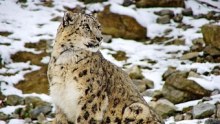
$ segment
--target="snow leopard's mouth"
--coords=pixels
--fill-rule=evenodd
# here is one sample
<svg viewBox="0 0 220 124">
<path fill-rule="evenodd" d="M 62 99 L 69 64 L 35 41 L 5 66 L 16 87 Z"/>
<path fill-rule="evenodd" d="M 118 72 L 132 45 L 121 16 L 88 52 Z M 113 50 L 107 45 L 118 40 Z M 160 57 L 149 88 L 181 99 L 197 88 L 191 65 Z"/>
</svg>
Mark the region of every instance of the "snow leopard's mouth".
<svg viewBox="0 0 220 124">
<path fill-rule="evenodd" d="M 95 44 L 91 43 L 86 43 L 88 44 L 83 44 L 87 47 L 90 48 L 94 48 L 99 47 L 99 43 Z"/>
<path fill-rule="evenodd" d="M 61 55 L 66 52 L 71 51 L 73 51 L 73 49 L 71 48 L 67 49 L 65 49 L 59 54 Z"/>
</svg>

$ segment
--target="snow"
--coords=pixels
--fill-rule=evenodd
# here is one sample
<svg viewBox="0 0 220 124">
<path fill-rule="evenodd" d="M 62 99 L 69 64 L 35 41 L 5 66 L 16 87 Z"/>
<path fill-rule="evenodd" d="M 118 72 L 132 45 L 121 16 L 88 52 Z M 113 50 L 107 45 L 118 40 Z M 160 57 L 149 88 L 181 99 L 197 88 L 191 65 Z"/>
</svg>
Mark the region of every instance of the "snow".
<svg viewBox="0 0 220 124">
<path fill-rule="evenodd" d="M 6 122 L 5 122 L 1 120 L 0 119 L 0 124 L 6 124 Z"/>
<path fill-rule="evenodd" d="M 109 3 L 112 3 L 123 4 L 124 0 L 108 0 Z"/>
<path fill-rule="evenodd" d="M 50 57 L 48 56 L 44 57 L 43 57 L 41 61 L 41 63 L 46 64 L 48 64 L 50 59 Z"/>
<path fill-rule="evenodd" d="M 212 7 L 207 7 L 206 5 L 198 4 L 198 1 L 192 0 L 187 0 L 186 2 L 185 0 L 186 8 L 192 8 L 194 16 L 195 15 L 202 14 L 206 14 L 211 11 L 216 11 L 220 12 L 220 10 L 218 9 L 216 9 Z M 216 2 L 213 1 L 212 3 L 212 0 L 198 0 L 201 1 L 206 2 L 211 4 L 212 5 L 219 7 L 220 7 L 220 1 Z"/>
<path fill-rule="evenodd" d="M 199 119 L 201 120 L 197 119 L 191 120 L 186 120 L 175 122 L 173 117 L 168 118 L 165 122 L 165 124 L 204 124 L 204 123 L 206 119 Z"/>
<path fill-rule="evenodd" d="M 50 103 L 51 101 L 51 97 L 45 94 L 42 94 L 33 93 L 29 94 L 24 94 L 23 97 L 29 97 L 30 96 L 34 97 L 38 97 L 42 99 L 42 100 Z"/>
<path fill-rule="evenodd" d="M 216 66 L 220 64 L 210 63 L 190 63 L 188 64 L 179 66 L 177 69 L 183 71 L 190 71 L 188 70 L 193 69 L 197 70 L 197 73 L 203 74 L 205 72 L 209 72 Z"/>
<path fill-rule="evenodd" d="M 180 103 L 175 105 L 177 108 L 177 110 L 181 110 L 180 111 L 184 109 L 185 108 L 196 105 L 202 100 L 192 100 L 194 101 L 189 101 L 184 103 Z"/>
<path fill-rule="evenodd" d="M 142 43 L 136 42 L 132 40 L 126 40 L 118 38 L 113 38 L 111 44 L 105 43 L 102 44 L 103 48 L 106 48 L 111 49 L 117 51 L 121 50 L 126 52 L 126 54 L 129 58 L 126 62 L 132 64 L 129 66 L 136 65 L 141 65 L 148 66 L 152 68 L 152 70 L 144 70 L 143 68 L 143 74 L 146 78 L 151 80 L 154 81 L 154 85 L 155 85 L 154 89 L 161 89 L 162 86 L 164 82 L 162 80 L 162 75 L 166 70 L 169 66 L 174 66 L 179 67 L 181 63 L 180 60 L 176 59 L 175 60 L 176 56 L 171 55 L 170 53 L 179 53 L 177 52 L 181 53 L 188 50 L 188 47 L 184 46 L 177 46 L 170 45 L 168 46 L 151 44 L 153 45 L 145 45 Z M 110 60 L 106 53 L 105 52 L 104 57 L 107 57 L 107 59 L 117 65 L 123 66 L 124 62 L 118 63 L 120 62 L 115 63 L 112 58 Z M 149 61 L 139 62 L 142 60 L 152 60 L 157 62 L 157 64 L 153 65 L 149 63 L 147 62 Z"/>
<path fill-rule="evenodd" d="M 8 124 L 24 124 L 26 122 L 24 120 L 20 119 L 11 119 Z"/>
<path fill-rule="evenodd" d="M 215 76 L 214 75 L 207 77 L 203 76 L 203 78 L 200 78 L 190 77 L 187 79 L 192 80 L 194 81 L 204 88 L 208 90 L 212 91 L 216 89 L 220 89 L 219 80 L 220 82 L 220 76 Z"/>
<path fill-rule="evenodd" d="M 10 85 L 18 83 L 19 81 L 24 79 L 24 75 L 31 72 L 32 71 L 38 70 L 41 68 L 35 65 L 30 65 L 30 62 L 26 62 L 26 63 L 21 62 L 19 63 L 13 63 L 7 64 L 5 68 L 0 69 L 0 73 L 8 73 L 13 74 L 15 75 L 8 76 L 4 76 L 0 75 L 0 77 L 1 81 L 6 82 Z"/>
<path fill-rule="evenodd" d="M 148 30 L 147 35 L 147 37 L 151 38 L 160 37 L 164 36 L 165 34 L 166 29 L 171 29 L 172 31 L 166 36 L 176 38 L 180 36 L 182 36 L 182 38 L 186 40 L 186 44 L 190 46 L 192 45 L 192 40 L 198 38 L 202 37 L 201 33 L 198 33 L 199 30 L 200 32 L 200 27 L 205 24 L 207 24 L 210 22 L 206 19 L 194 19 L 191 17 L 184 17 L 183 19 L 183 23 L 190 25 L 194 27 L 193 29 L 189 29 L 185 30 L 176 28 L 177 24 L 172 19 L 170 24 L 160 24 L 156 23 L 156 19 L 159 17 L 153 13 L 164 9 L 164 8 L 149 8 L 135 9 L 132 7 L 125 7 L 121 5 L 113 3 L 112 4 L 110 8 L 110 11 L 121 15 L 126 15 L 134 18 L 137 22 Z M 196 2 L 191 0 L 187 1 L 186 0 L 186 5 L 190 7 L 194 7 L 193 10 L 193 11 L 197 12 L 195 14 L 201 13 L 203 12 L 204 13 L 212 10 L 214 9 L 209 9 L 204 11 L 204 12 L 199 9 L 199 7 L 197 8 L 193 6 L 194 4 L 199 6 L 200 5 Z M 173 11 L 174 11 L 175 14 L 182 13 L 180 12 L 184 9 L 180 8 L 165 8 Z"/>
<path fill-rule="evenodd" d="M 25 106 L 19 105 L 17 106 L 8 106 L 4 108 L 2 108 L 1 107 L 0 112 L 2 112 L 6 114 L 12 114 L 15 110 L 19 108 L 23 108 Z"/>
<path fill-rule="evenodd" d="M 144 98 L 146 102 L 150 102 L 152 99 L 152 97 L 144 96 Z"/>
<path fill-rule="evenodd" d="M 102 3 L 95 3 L 93 4 L 89 4 L 85 7 L 89 8 L 87 10 L 91 12 L 96 11 L 100 11 L 104 10 L 104 7 Z"/>
<path fill-rule="evenodd" d="M 2 92 L 3 92 L 4 95 L 14 95 L 15 94 L 19 96 L 22 96 L 22 91 L 16 88 L 12 85 L 9 85 L 5 83 L 1 82 L 1 86 L 0 84 L 1 88 L 0 86 Z M 19 79 L 20 78 L 16 79 L 19 80 Z"/>
<path fill-rule="evenodd" d="M 194 100 L 183 103 L 181 103 L 174 105 L 178 108 L 176 109 L 180 111 L 183 110 L 185 108 L 192 106 L 194 106 L 198 104 L 198 103 L 202 101 L 202 99 L 198 99 L 200 100 Z M 215 104 L 219 102 L 220 102 L 220 94 L 212 96 L 211 97 L 212 100 L 208 101 L 205 101 L 205 103 Z"/>
</svg>

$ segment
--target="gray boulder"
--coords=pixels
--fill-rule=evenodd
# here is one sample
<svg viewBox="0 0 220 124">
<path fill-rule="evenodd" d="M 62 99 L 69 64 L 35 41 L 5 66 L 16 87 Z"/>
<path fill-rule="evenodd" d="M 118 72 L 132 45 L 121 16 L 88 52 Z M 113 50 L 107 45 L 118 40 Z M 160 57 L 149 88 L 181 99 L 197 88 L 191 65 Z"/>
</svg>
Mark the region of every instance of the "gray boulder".
<svg viewBox="0 0 220 124">
<path fill-rule="evenodd" d="M 166 24 L 170 23 L 170 19 L 171 19 L 169 15 L 163 15 L 165 16 L 158 17 L 156 21 L 157 23 L 162 24 Z"/>
<path fill-rule="evenodd" d="M 203 103 L 199 104 L 193 107 L 192 111 L 193 117 L 193 118 L 198 119 L 209 117 L 214 114 L 214 113 L 216 110 L 216 109 L 215 105 L 207 103 Z"/>
<path fill-rule="evenodd" d="M 152 108 L 154 108 L 155 111 L 164 118 L 165 118 L 171 115 L 175 115 L 173 114 L 175 113 L 177 108 L 176 109 L 175 105 L 168 100 L 166 99 L 159 99 L 158 101 L 154 102 L 154 101 L 149 103 Z"/>
<path fill-rule="evenodd" d="M 24 99 L 22 97 L 15 95 L 10 95 L 6 97 L 6 104 L 11 106 L 20 105 L 24 104 Z"/>
<path fill-rule="evenodd" d="M 208 119 L 203 123 L 206 124 L 220 124 L 220 120 L 214 119 Z"/>
<path fill-rule="evenodd" d="M 193 80 L 189 80 L 187 79 L 189 74 L 189 72 L 185 72 L 175 71 L 173 70 L 171 74 L 167 75 L 169 74 L 165 72 L 166 76 L 162 76 L 167 78 L 165 78 L 165 83 L 162 89 L 163 96 L 167 99 L 176 104 L 178 103 L 185 102 L 191 100 L 199 99 L 205 96 L 209 96 L 211 93 L 212 92 L 205 89 L 198 84 L 194 81 Z"/>
</svg>

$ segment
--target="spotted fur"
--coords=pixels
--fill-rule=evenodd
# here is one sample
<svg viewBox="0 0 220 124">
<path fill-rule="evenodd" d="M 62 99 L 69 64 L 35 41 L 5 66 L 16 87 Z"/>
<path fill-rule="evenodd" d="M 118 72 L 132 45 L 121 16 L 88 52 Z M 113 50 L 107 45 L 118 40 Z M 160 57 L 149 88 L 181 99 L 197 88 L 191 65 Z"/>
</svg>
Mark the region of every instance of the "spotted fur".
<svg viewBox="0 0 220 124">
<path fill-rule="evenodd" d="M 50 94 L 55 105 L 56 105 L 57 109 L 56 117 L 53 122 L 55 124 L 65 124 L 69 123 L 82 124 L 110 124 L 114 123 L 121 124 L 162 124 L 163 122 L 159 116 L 152 110 L 140 95 L 128 75 L 120 68 L 111 63 L 105 59 L 103 57 L 99 51 L 99 47 L 102 39 L 100 25 L 96 18 L 90 15 L 79 13 L 66 12 L 63 18 L 61 25 L 59 26 L 48 70 L 48 77 L 50 84 Z"/>
</svg>

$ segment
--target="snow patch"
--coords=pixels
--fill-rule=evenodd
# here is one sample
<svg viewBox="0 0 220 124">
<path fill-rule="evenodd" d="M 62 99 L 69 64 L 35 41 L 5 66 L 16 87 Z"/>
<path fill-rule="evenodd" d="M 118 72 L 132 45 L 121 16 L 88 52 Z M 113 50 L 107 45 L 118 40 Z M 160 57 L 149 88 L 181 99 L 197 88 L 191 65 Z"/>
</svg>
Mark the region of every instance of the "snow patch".
<svg viewBox="0 0 220 124">
<path fill-rule="evenodd" d="M 19 108 L 23 108 L 25 106 L 19 105 L 17 106 L 8 106 L 4 108 L 2 108 L 1 107 L 0 112 L 2 112 L 6 114 L 12 114 L 15 110 Z"/>
</svg>

